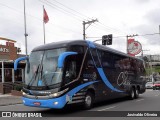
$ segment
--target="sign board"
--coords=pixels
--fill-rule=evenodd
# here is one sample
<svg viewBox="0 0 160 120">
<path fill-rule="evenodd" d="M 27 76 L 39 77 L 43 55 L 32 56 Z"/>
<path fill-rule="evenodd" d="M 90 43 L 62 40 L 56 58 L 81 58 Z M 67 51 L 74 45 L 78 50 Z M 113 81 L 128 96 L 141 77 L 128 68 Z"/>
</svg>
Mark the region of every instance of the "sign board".
<svg viewBox="0 0 160 120">
<path fill-rule="evenodd" d="M 137 41 L 133 41 L 129 43 L 128 46 L 128 54 L 134 56 L 138 54 L 142 51 L 142 45 Z"/>
<path fill-rule="evenodd" d="M 4 47 L 0 47 L 0 52 L 7 53 L 9 52 L 9 49 Z"/>
</svg>

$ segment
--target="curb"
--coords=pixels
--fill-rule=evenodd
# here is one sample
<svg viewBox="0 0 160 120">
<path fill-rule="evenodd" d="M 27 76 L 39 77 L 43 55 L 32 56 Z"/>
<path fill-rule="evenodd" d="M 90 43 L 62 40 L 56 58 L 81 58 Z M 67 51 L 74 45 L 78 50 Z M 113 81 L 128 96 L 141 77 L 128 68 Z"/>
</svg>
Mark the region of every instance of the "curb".
<svg viewBox="0 0 160 120">
<path fill-rule="evenodd" d="M 5 104 L 1 104 L 0 107 L 3 106 L 4 106 L 17 105 L 22 104 L 22 102 L 20 103 L 15 103 Z"/>
</svg>

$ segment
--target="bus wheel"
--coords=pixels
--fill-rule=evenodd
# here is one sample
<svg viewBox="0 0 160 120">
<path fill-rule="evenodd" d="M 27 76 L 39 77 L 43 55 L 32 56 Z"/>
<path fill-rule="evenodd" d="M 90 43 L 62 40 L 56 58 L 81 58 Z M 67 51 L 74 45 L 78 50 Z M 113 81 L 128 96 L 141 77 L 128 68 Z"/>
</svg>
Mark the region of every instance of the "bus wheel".
<svg viewBox="0 0 160 120">
<path fill-rule="evenodd" d="M 93 104 L 93 98 L 94 100 L 93 95 L 91 92 L 87 92 L 86 96 L 85 97 L 84 105 L 84 109 L 91 109 L 91 108 Z"/>
<path fill-rule="evenodd" d="M 135 98 L 138 98 L 139 96 L 139 90 L 137 89 L 135 89 Z"/>
<path fill-rule="evenodd" d="M 129 99 L 132 100 L 135 98 L 135 89 L 133 87 L 130 91 L 129 95 Z"/>
</svg>

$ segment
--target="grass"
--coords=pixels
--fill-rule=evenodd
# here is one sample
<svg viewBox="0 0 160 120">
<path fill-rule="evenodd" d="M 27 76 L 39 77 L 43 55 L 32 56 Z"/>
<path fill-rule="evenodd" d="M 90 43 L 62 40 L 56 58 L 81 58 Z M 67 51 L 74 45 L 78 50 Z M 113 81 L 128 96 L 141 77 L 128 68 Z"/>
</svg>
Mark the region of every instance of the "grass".
<svg viewBox="0 0 160 120">
<path fill-rule="evenodd" d="M 154 66 L 152 67 L 152 71 L 151 73 L 151 68 L 145 68 L 147 76 L 148 75 L 149 75 L 153 72 L 154 72 L 158 73 L 156 72 L 160 73 L 160 66 Z"/>
</svg>

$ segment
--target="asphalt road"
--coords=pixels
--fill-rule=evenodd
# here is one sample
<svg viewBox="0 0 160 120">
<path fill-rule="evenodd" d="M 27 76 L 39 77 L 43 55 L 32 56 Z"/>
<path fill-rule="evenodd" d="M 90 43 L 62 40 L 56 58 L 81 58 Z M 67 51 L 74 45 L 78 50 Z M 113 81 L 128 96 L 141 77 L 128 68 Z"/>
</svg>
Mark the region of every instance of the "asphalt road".
<svg viewBox="0 0 160 120">
<path fill-rule="evenodd" d="M 65 120 L 80 119 L 87 120 L 91 119 L 93 120 L 90 116 L 91 116 L 94 114 L 94 119 L 106 119 L 102 117 L 100 117 L 101 115 L 108 114 L 112 117 L 108 120 L 112 120 L 113 118 L 112 116 L 116 116 L 118 112 L 119 113 L 120 113 L 124 111 L 128 111 L 129 115 L 131 112 L 131 114 L 136 111 L 143 114 L 143 113 L 148 111 L 150 113 L 156 113 L 156 111 L 160 111 L 160 91 L 147 90 L 144 94 L 140 95 L 139 99 L 129 100 L 125 98 L 117 99 L 103 102 L 95 104 L 93 108 L 92 109 L 87 111 L 82 109 L 81 106 L 67 106 L 66 109 L 62 110 L 56 110 L 44 108 L 42 108 L 28 107 L 21 104 L 4 106 L 0 106 L 0 111 L 21 111 L 38 112 L 42 113 L 43 116 L 48 116 L 47 119 L 53 119 L 53 116 L 55 120 L 60 119 L 67 119 Z M 154 117 L 147 117 L 149 118 L 143 117 L 139 117 L 142 119 L 146 120 L 150 120 Z M 120 117 L 115 117 L 119 120 L 120 120 L 125 118 Z M 129 117 L 125 119 L 130 120 L 134 120 L 133 116 L 132 119 Z M 96 117 L 97 112 L 98 113 L 100 113 L 99 116 Z M 85 116 L 89 116 L 84 118 L 81 118 Z M 155 119 L 160 119 L 160 117 L 158 118 L 154 118 Z M 58 116 L 62 116 L 61 118 Z"/>
</svg>

